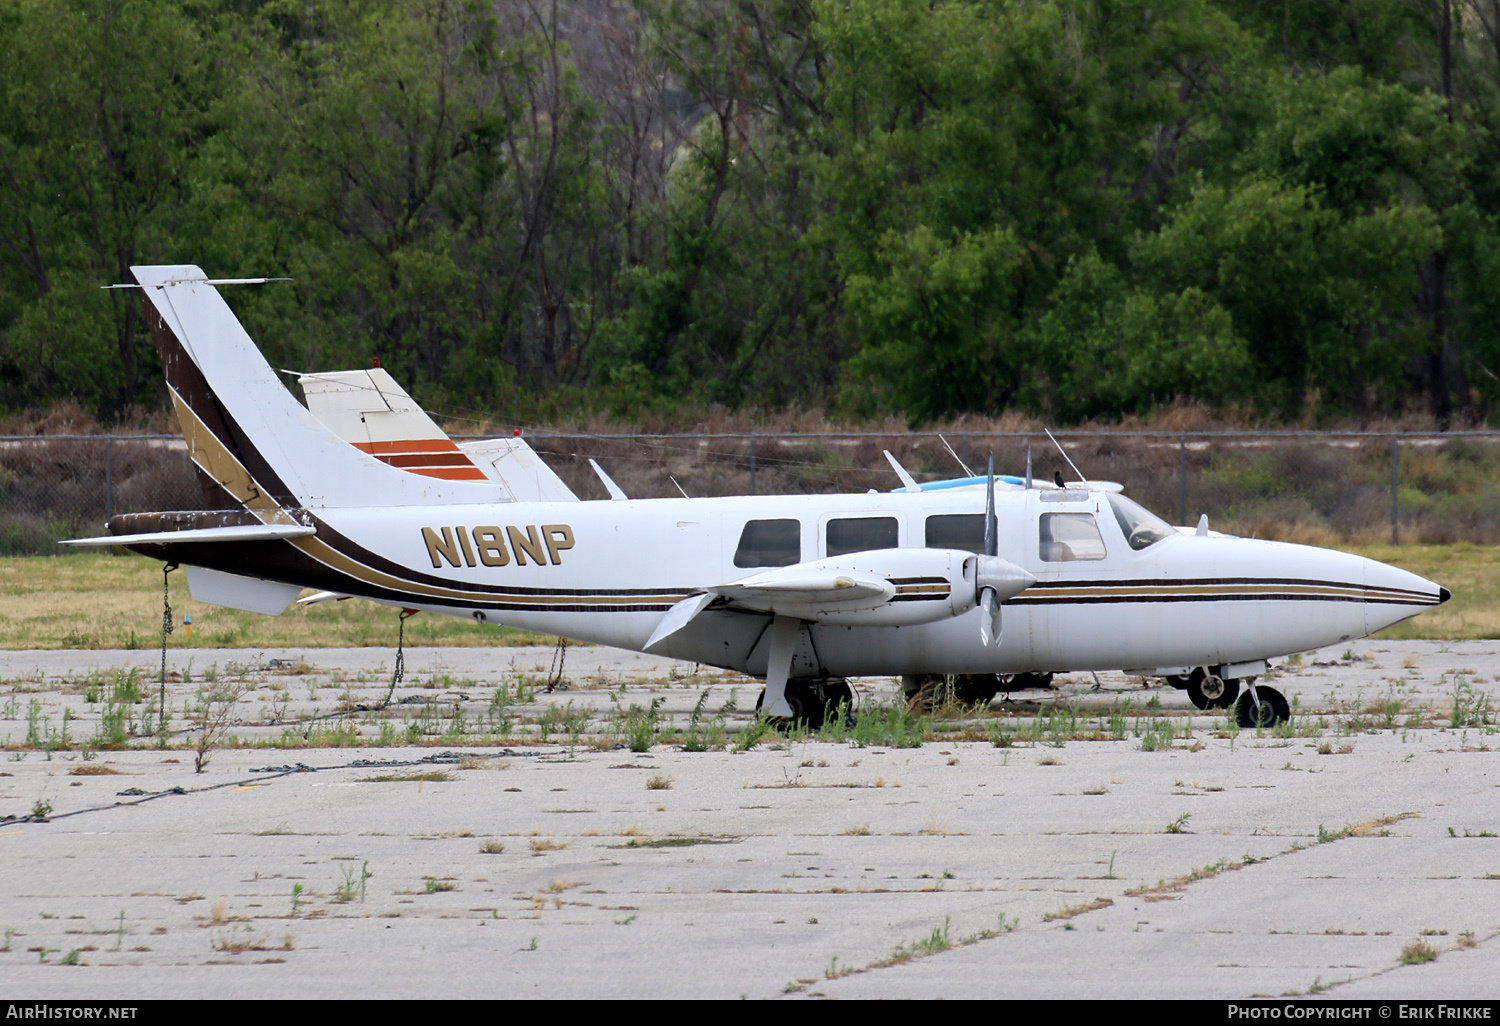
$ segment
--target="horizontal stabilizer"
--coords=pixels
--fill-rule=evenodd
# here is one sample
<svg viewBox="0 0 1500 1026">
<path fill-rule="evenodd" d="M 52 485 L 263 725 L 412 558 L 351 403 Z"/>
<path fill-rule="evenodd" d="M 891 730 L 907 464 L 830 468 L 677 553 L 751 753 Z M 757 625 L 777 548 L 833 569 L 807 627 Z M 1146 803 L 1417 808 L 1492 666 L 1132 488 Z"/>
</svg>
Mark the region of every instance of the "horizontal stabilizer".
<svg viewBox="0 0 1500 1026">
<path fill-rule="evenodd" d="M 107 536 L 65 540 L 59 543 L 63 545 L 91 547 L 201 543 L 245 542 L 287 539 L 315 535 L 317 528 L 297 525 L 243 525 Z"/>
</svg>

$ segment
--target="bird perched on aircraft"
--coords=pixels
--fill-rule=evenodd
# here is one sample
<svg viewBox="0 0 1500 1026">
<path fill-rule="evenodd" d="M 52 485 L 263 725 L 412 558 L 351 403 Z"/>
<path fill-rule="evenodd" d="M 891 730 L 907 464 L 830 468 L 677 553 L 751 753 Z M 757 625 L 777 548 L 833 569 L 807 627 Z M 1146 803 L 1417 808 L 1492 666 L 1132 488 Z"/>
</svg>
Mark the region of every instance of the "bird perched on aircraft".
<svg viewBox="0 0 1500 1026">
<path fill-rule="evenodd" d="M 72 544 L 115 545 L 186 566 L 190 589 L 202 601 L 276 615 L 308 587 L 322 597 L 347 596 L 700 662 L 765 678 L 761 707 L 772 717 L 820 722 L 829 706 L 852 700 L 849 677 L 901 674 L 910 685 L 941 674 L 979 682 L 1020 674 L 1119 669 L 1168 677 L 1202 706 L 1233 708 L 1241 724 L 1267 726 L 1288 717 L 1285 696 L 1254 681 L 1270 658 L 1363 637 L 1447 600 L 1448 590 L 1398 568 L 1333 550 L 1176 530 L 1113 488 L 1086 481 L 1041 486 L 987 475 L 955 487 L 908 486 L 890 493 L 580 501 L 519 437 L 457 447 L 383 371 L 303 376 L 306 407 L 281 384 L 218 290 L 220 284 L 194 265 L 132 267 L 179 422 L 212 509 L 117 515 L 107 535 Z"/>
</svg>

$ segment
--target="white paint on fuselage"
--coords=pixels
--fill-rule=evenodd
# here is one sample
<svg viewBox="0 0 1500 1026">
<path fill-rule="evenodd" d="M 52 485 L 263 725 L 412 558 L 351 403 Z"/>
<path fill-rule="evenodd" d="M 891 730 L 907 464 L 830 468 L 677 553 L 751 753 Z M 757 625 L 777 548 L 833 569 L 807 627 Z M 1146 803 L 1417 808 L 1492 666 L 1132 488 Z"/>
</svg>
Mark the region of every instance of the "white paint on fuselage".
<svg viewBox="0 0 1500 1026">
<path fill-rule="evenodd" d="M 825 523 L 836 516 L 895 516 L 901 547 L 923 547 L 928 515 L 984 512 L 983 491 L 634 500 L 626 502 L 480 504 L 317 510 L 331 527 L 392 562 L 451 582 L 532 589 L 678 589 L 685 594 L 760 573 L 732 563 L 742 529 L 750 519 L 799 519 L 803 562 L 824 556 Z M 1214 665 L 1273 657 L 1361 637 L 1429 608 L 1432 600 L 1405 605 L 1306 599 L 1020 603 L 1003 606 L 1001 644 L 981 645 L 978 610 L 925 625 L 895 628 L 810 625 L 793 674 L 815 672 L 838 675 L 1115 669 L 1134 666 Z M 1046 583 L 1150 581 L 1209 582 L 1243 578 L 1383 585 L 1437 597 L 1439 587 L 1413 574 L 1347 553 L 1271 541 L 1175 535 L 1137 552 L 1130 548 L 1101 491 L 1070 501 L 1042 501 L 1039 491 L 996 491 L 999 553 Z M 433 567 L 421 528 L 567 524 L 575 541 L 555 565 Z M 708 612 L 663 644 L 661 654 L 753 673 L 764 672 L 765 644 L 756 645 L 768 618 L 746 613 Z M 605 612 L 506 610 L 486 613 L 489 622 L 640 651 L 663 615 L 661 611 Z M 1046 563 L 1039 557 L 1038 516 L 1046 511 L 1092 513 L 1106 545 L 1104 560 Z M 440 605 L 415 597 L 399 604 L 467 618 L 473 607 Z M 1042 593 L 1036 585 L 1018 599 Z"/>
</svg>

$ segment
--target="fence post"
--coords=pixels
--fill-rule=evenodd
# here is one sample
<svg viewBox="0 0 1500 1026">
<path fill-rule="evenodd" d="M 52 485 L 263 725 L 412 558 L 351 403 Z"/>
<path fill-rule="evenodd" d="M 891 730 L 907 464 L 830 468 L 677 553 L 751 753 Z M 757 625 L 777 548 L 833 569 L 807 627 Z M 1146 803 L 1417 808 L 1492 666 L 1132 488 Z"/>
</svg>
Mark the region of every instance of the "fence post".
<svg viewBox="0 0 1500 1026">
<path fill-rule="evenodd" d="M 749 455 L 749 495 L 756 495 L 756 438 L 753 432 L 750 434 Z"/>
<path fill-rule="evenodd" d="M 1394 433 L 1391 440 L 1391 455 L 1392 467 L 1391 490 L 1391 545 L 1398 545 L 1398 478 L 1399 461 L 1398 438 Z"/>
<path fill-rule="evenodd" d="M 1187 497 L 1185 431 L 1180 436 L 1179 459 L 1180 507 L 1180 524 L 1184 525 L 1188 524 Z"/>
<path fill-rule="evenodd" d="M 106 443 L 105 464 L 105 502 L 106 524 L 112 517 L 112 449 L 113 435 L 108 435 L 105 439 Z"/>
</svg>

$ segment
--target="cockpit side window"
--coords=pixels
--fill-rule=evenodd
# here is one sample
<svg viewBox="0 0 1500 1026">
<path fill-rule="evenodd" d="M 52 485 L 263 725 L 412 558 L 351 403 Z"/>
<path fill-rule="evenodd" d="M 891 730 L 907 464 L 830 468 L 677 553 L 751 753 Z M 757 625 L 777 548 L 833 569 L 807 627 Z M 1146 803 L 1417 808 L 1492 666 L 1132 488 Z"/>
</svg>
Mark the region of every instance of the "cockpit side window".
<svg viewBox="0 0 1500 1026">
<path fill-rule="evenodd" d="M 893 517 L 851 517 L 828 520 L 826 527 L 826 554 L 830 557 L 849 553 L 898 547 L 898 528 L 897 519 Z"/>
<path fill-rule="evenodd" d="M 984 514 L 944 514 L 928 516 L 925 523 L 925 547 L 960 550 L 984 554 Z"/>
<path fill-rule="evenodd" d="M 791 566 L 801 561 L 801 524 L 795 519 L 750 520 L 743 530 L 734 558 L 734 566 L 742 568 Z"/>
<path fill-rule="evenodd" d="M 1040 559 L 1047 562 L 1097 560 L 1105 558 L 1106 552 L 1102 537 L 1092 513 L 1049 513 L 1041 515 L 1039 523 L 1040 542 L 1039 547 Z"/>
<path fill-rule="evenodd" d="M 1108 499 L 1116 519 L 1131 548 L 1137 552 L 1177 533 L 1171 526 L 1135 502 L 1117 493 L 1110 493 Z"/>
</svg>

